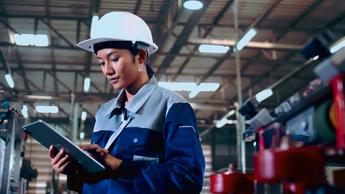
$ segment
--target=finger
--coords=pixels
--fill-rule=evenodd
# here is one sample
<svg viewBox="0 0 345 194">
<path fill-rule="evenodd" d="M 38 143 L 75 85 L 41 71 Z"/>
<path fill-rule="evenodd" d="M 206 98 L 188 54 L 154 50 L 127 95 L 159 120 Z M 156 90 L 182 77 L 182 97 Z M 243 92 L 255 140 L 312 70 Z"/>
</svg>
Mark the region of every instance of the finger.
<svg viewBox="0 0 345 194">
<path fill-rule="evenodd" d="M 93 144 L 89 145 L 83 146 L 83 149 L 87 151 L 92 150 L 96 150 L 100 148 L 99 145 L 95 144 Z"/>
<path fill-rule="evenodd" d="M 66 154 L 62 148 L 55 156 L 52 160 L 51 158 L 51 163 L 52 165 L 56 165 L 60 160 L 61 162 L 61 160 Z"/>
<path fill-rule="evenodd" d="M 103 157 L 108 154 L 108 150 L 104 149 L 100 149 L 102 148 L 96 150 L 101 156 L 102 157 Z"/>
<path fill-rule="evenodd" d="M 67 167 L 71 162 L 72 161 L 68 161 L 64 164 L 59 168 L 58 167 L 58 172 L 63 173 L 65 172 Z"/>
<path fill-rule="evenodd" d="M 56 166 L 56 168 L 59 172 L 63 172 L 59 170 L 63 168 L 62 167 L 67 163 L 70 162 L 69 156 L 67 155 L 65 155 L 62 159 L 57 162 L 55 166 Z"/>
<path fill-rule="evenodd" d="M 54 148 L 53 145 L 50 145 L 49 150 L 49 155 L 50 159 L 53 159 L 55 156 L 54 152 Z"/>
</svg>

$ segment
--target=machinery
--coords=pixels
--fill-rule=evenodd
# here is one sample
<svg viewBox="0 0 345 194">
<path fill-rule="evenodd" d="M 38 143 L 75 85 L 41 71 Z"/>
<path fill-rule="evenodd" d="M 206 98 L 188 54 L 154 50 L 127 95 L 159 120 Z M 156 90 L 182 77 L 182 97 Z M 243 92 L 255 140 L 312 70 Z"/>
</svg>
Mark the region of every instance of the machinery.
<svg viewBox="0 0 345 194">
<path fill-rule="evenodd" d="M 315 73 L 319 78 L 313 81 L 303 90 L 296 93 L 271 111 L 264 108 L 258 110 L 258 102 L 253 99 L 249 99 L 244 103 L 239 111 L 247 120 L 248 128 L 243 134 L 244 141 L 257 141 L 257 151 L 254 156 L 254 170 L 253 175 L 246 173 L 231 174 L 231 172 L 211 174 L 211 193 L 228 193 L 237 194 L 264 193 L 260 188 L 278 185 L 278 193 L 291 194 L 336 194 L 345 193 L 345 170 L 334 171 L 334 183 L 330 185 L 324 168 L 330 165 L 345 166 L 345 116 L 344 93 L 345 69 L 345 47 L 332 55 L 328 51 L 326 41 L 319 36 L 307 44 L 302 53 L 308 58 L 312 58 L 317 55 L 324 60 L 313 69 Z"/>
<path fill-rule="evenodd" d="M 24 138 L 24 134 L 20 128 L 23 123 L 23 119 L 20 119 L 16 111 L 10 105 L 8 100 L 4 97 L 4 93 L 1 91 L 0 108 L 0 194 L 6 194 L 11 193 L 18 194 L 25 193 L 28 178 L 34 178 L 36 174 L 31 174 L 28 177 L 28 172 L 35 172 L 32 168 L 28 168 L 27 161 L 23 160 Z M 37 170 L 36 175 L 37 177 Z"/>
</svg>

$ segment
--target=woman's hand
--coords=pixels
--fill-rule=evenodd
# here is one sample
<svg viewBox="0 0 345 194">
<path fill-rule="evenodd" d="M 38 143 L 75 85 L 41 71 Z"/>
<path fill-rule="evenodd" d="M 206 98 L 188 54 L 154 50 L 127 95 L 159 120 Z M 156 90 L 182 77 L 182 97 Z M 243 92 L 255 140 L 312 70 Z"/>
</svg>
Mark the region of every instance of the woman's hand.
<svg viewBox="0 0 345 194">
<path fill-rule="evenodd" d="M 96 159 L 101 161 L 109 168 L 113 171 L 116 172 L 120 166 L 120 165 L 122 162 L 123 161 L 119 159 L 110 155 L 108 152 L 108 150 L 102 148 L 98 145 L 96 144 L 93 144 L 89 145 L 81 146 L 82 149 L 88 152 Z"/>
<path fill-rule="evenodd" d="M 52 168 L 56 171 L 63 174 L 70 175 L 76 173 L 76 169 L 74 167 L 73 169 L 72 160 L 70 157 L 63 149 L 60 149 L 57 153 L 57 150 L 52 144 L 49 148 L 49 155 L 51 163 Z"/>
</svg>

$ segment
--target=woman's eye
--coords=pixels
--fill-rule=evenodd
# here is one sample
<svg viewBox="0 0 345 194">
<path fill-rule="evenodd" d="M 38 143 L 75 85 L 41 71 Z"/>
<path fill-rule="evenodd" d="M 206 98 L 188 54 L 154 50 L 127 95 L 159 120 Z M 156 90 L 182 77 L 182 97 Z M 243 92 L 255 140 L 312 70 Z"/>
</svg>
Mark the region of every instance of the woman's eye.
<svg viewBox="0 0 345 194">
<path fill-rule="evenodd" d="M 112 60 L 110 61 L 117 62 L 119 59 L 119 57 L 115 57 L 110 59 Z"/>
<path fill-rule="evenodd" d="M 100 66 L 104 66 L 105 62 L 100 61 L 99 64 Z"/>
</svg>

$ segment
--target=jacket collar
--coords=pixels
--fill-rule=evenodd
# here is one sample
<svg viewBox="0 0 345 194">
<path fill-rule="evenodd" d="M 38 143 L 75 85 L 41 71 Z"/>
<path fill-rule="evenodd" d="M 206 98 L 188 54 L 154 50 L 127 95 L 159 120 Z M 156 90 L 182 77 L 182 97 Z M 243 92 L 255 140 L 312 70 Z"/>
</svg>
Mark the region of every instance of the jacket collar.
<svg viewBox="0 0 345 194">
<path fill-rule="evenodd" d="M 134 96 L 132 100 L 129 102 L 125 108 L 131 113 L 134 114 L 141 108 L 148 99 L 154 90 L 158 87 L 157 82 L 155 76 L 152 76 L 139 90 Z M 125 89 L 122 89 L 116 98 L 114 98 L 110 104 L 105 112 L 104 116 L 109 115 L 114 111 L 120 111 L 121 113 L 121 105 L 122 105 L 125 98 Z"/>
</svg>

